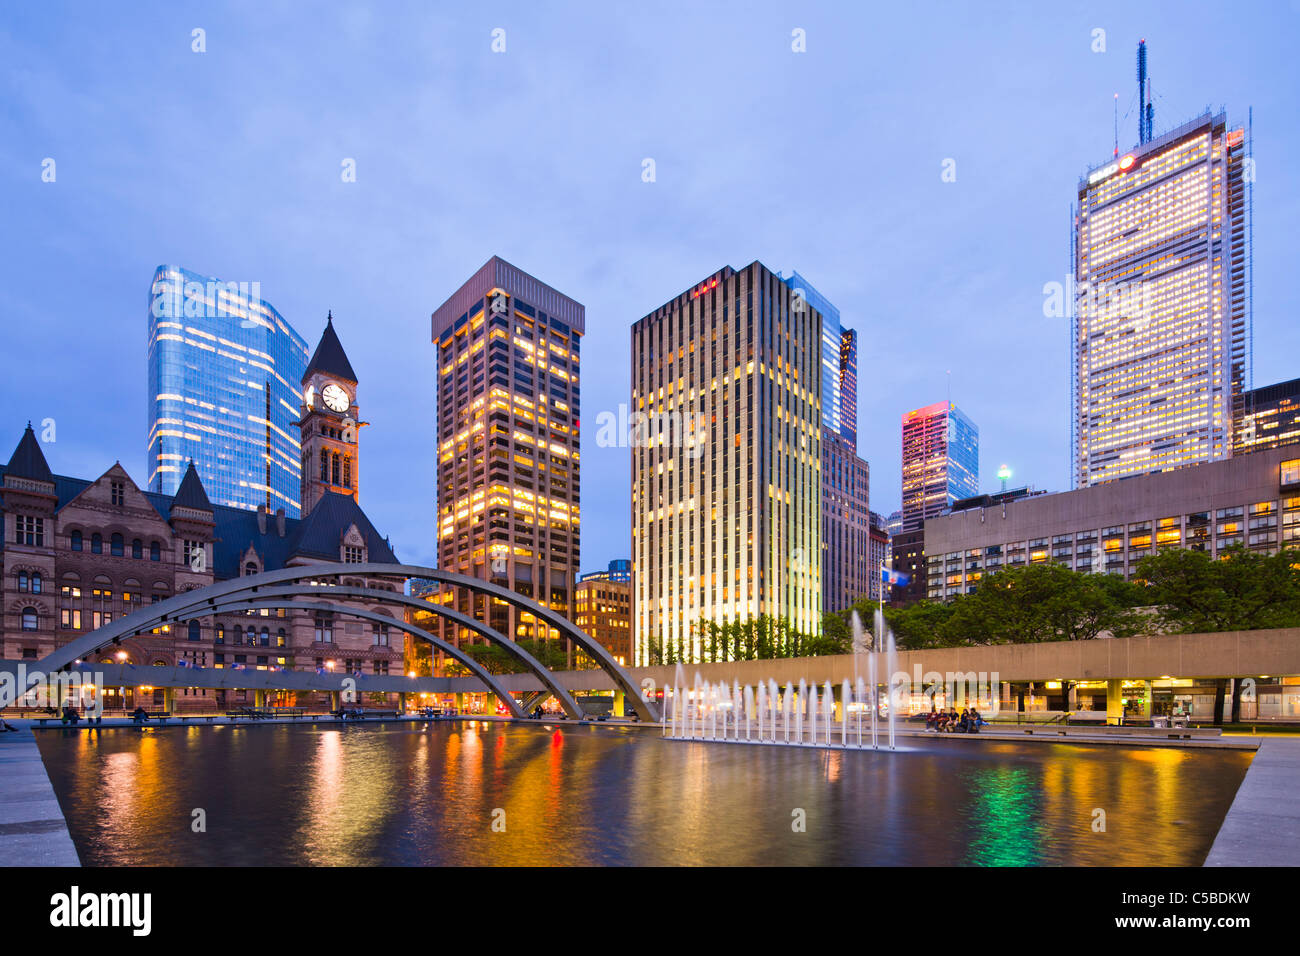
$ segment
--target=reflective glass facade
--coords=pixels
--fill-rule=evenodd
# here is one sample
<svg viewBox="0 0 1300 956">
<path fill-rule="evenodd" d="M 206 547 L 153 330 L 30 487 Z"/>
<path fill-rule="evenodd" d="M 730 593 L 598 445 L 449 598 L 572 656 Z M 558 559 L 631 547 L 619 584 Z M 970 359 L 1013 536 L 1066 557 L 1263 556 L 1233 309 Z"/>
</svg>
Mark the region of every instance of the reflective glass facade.
<svg viewBox="0 0 1300 956">
<path fill-rule="evenodd" d="M 261 504 L 295 518 L 300 514 L 300 444 L 297 423 L 301 409 L 300 384 L 310 355 L 307 343 L 260 295 L 259 283 L 226 282 L 166 264 L 156 270 L 148 301 L 148 490 L 174 496 L 189 460 L 193 460 L 212 504 L 255 509 Z"/>
<path fill-rule="evenodd" d="M 1205 115 L 1089 173 L 1079 184 L 1075 237 L 1074 382 L 1075 482 L 1077 486 L 1231 457 L 1234 421 L 1242 415 L 1249 351 L 1247 192 L 1243 165 L 1247 147 L 1243 130 L 1228 131 L 1224 115 Z"/>
<path fill-rule="evenodd" d="M 853 330 L 843 328 L 839 310 L 807 280 L 796 271 L 790 277 L 783 280 L 797 296 L 821 316 L 822 406 L 822 424 L 845 438 L 856 448 L 857 383 L 856 378 L 857 338 Z"/>
</svg>

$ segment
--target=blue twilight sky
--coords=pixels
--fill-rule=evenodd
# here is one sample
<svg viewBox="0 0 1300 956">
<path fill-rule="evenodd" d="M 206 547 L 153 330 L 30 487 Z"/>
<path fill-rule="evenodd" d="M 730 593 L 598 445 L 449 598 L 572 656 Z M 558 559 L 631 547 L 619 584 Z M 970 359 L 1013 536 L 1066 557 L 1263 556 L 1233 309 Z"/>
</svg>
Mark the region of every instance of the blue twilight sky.
<svg viewBox="0 0 1300 956">
<path fill-rule="evenodd" d="M 587 305 L 582 362 L 584 570 L 629 553 L 628 451 L 595 447 L 596 416 L 628 399 L 629 324 L 724 264 L 801 271 L 859 332 L 859 452 L 872 463 L 871 508 L 886 514 L 899 506 L 900 415 L 948 393 L 980 426 L 982 487 L 995 489 L 997 464 L 1009 461 L 1019 481 L 1058 491 L 1069 487 L 1069 337 L 1065 320 L 1043 317 L 1043 286 L 1067 274 L 1070 209 L 1079 173 L 1111 155 L 1113 93 L 1124 115 L 1135 103 L 1134 45 L 1148 39 L 1158 133 L 1213 105 L 1241 124 L 1255 107 L 1255 384 L 1300 376 L 1300 331 L 1293 289 L 1300 168 L 1300 3 L 1235 3 L 430 3 L 254 3 L 7 3 L 0 10 L 0 174 L 4 214 L 0 308 L 4 337 L 0 455 L 7 456 L 26 420 L 56 419 L 58 440 L 45 450 L 55 471 L 91 477 L 119 458 L 140 484 L 146 480 L 146 307 L 153 268 L 167 262 L 232 281 L 251 281 L 314 346 L 329 308 L 362 383 L 362 504 L 405 560 L 433 563 L 435 498 L 434 358 L 429 313 L 494 253 Z M 1121 123 L 1121 148 L 1136 141 L 1136 109 Z M 206 30 L 206 53 L 191 52 L 193 28 Z M 56 159 L 57 181 L 41 182 L 44 158 Z M 357 182 L 341 182 L 341 163 L 355 159 Z M 806 53 L 791 52 L 794 29 L 806 30 Z M 656 182 L 641 181 L 644 158 L 656 160 Z M 493 29 L 505 29 L 506 52 L 491 51 Z M 941 181 L 944 160 L 956 160 L 956 182 Z M 1105 30 L 1106 52 L 1092 52 L 1097 28 Z"/>
</svg>

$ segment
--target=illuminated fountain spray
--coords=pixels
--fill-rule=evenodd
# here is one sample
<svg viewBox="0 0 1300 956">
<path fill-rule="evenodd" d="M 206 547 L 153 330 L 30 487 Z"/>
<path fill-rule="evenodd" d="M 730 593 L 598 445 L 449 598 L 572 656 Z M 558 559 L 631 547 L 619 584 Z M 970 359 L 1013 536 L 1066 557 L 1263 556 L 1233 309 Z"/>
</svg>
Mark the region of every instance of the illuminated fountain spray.
<svg viewBox="0 0 1300 956">
<path fill-rule="evenodd" d="M 839 737 L 835 736 L 836 710 L 835 687 L 828 679 L 820 686 L 805 679 L 780 686 L 771 678 L 754 686 L 704 680 L 697 670 L 691 687 L 686 685 L 683 667 L 678 663 L 670 692 L 672 708 L 665 710 L 664 733 L 669 738 L 859 749 L 869 746 L 881 750 L 880 678 L 885 676 L 887 748 L 897 750 L 897 714 L 906 689 L 893 681 L 897 673 L 898 655 L 894 637 L 887 627 L 882 614 L 876 612 L 874 635 L 868 635 L 858 614 L 851 615 L 855 674 L 853 682 L 843 678 L 840 686 Z M 865 657 L 866 676 L 858 673 Z"/>
</svg>

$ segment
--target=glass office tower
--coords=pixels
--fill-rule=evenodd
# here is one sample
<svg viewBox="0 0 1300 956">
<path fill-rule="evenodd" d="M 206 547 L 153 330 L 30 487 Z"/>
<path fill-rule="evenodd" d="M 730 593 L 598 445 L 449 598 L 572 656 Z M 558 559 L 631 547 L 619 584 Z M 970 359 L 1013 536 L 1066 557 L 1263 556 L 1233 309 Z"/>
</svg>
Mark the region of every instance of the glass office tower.
<svg viewBox="0 0 1300 956">
<path fill-rule="evenodd" d="M 821 315 L 822 407 L 822 424 L 847 439 L 856 450 L 856 374 L 857 340 L 854 330 L 843 328 L 839 310 L 805 278 L 796 271 L 783 280 L 797 297 Z"/>
<path fill-rule="evenodd" d="M 229 283 L 168 264 L 157 268 L 150 291 L 148 321 L 148 486 L 151 491 L 174 495 L 191 459 L 213 504 L 253 509 L 265 504 L 272 512 L 282 507 L 288 517 L 300 516 L 300 444 L 297 423 L 301 407 L 300 384 L 310 355 L 307 343 L 260 294 L 260 283 Z"/>
<path fill-rule="evenodd" d="M 1249 196 L 1245 162 L 1250 148 L 1243 129 L 1229 130 L 1223 113 L 1199 117 L 1089 172 L 1079 181 L 1073 238 L 1075 263 L 1073 418 L 1076 486 L 1232 457 L 1234 424 L 1240 421 L 1249 372 Z"/>
<path fill-rule="evenodd" d="M 978 427 L 951 402 L 943 401 L 902 415 L 902 532 L 917 531 L 925 520 L 943 513 L 955 500 L 979 494 Z"/>
</svg>

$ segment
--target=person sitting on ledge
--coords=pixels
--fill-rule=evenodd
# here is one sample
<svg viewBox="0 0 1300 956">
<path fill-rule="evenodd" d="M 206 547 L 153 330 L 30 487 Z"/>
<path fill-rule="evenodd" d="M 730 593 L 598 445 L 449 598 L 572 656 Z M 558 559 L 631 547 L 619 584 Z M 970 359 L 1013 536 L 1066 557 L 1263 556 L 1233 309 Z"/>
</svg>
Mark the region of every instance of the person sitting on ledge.
<svg viewBox="0 0 1300 956">
<path fill-rule="evenodd" d="M 134 724 L 141 724 L 148 720 L 148 715 L 142 706 L 137 706 L 132 713 L 132 719 Z"/>
<path fill-rule="evenodd" d="M 960 721 L 960 715 L 954 706 L 953 708 L 949 713 L 949 719 L 946 728 L 949 732 L 957 732 Z"/>
<path fill-rule="evenodd" d="M 936 724 L 938 719 L 938 715 L 932 702 L 931 711 L 925 716 L 926 730 L 928 731 L 936 729 Z"/>
</svg>

